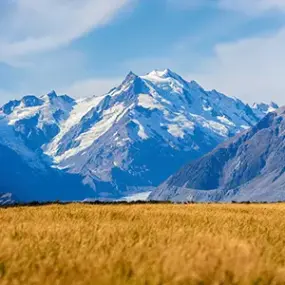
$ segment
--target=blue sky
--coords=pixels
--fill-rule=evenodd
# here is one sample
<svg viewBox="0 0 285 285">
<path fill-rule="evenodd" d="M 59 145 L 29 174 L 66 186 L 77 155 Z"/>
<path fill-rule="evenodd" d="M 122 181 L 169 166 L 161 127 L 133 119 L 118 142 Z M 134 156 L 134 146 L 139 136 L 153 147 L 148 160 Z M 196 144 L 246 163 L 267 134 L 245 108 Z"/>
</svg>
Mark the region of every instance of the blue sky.
<svg viewBox="0 0 285 285">
<path fill-rule="evenodd" d="M 155 69 L 169 68 L 190 80 L 194 79 L 207 89 L 215 89 L 249 102 L 273 100 L 285 105 L 285 86 L 284 82 L 285 68 L 285 0 L 103 0 L 0 0 L 0 103 L 27 94 L 40 95 L 54 89 L 61 93 L 67 93 L 73 96 L 82 97 L 104 93 L 119 83 L 130 70 L 140 75 Z"/>
</svg>

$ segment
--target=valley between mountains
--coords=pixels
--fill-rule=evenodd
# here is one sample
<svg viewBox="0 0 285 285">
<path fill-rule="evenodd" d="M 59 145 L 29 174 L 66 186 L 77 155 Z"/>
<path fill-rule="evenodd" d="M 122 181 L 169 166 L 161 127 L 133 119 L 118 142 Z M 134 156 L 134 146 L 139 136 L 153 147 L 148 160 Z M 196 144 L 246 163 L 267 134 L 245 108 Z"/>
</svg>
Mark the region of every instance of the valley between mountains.
<svg viewBox="0 0 285 285">
<path fill-rule="evenodd" d="M 284 125 L 285 111 L 274 103 L 249 105 L 236 98 L 229 97 L 215 90 L 207 91 L 195 81 L 189 82 L 169 69 L 160 71 L 156 70 L 142 76 L 130 72 L 122 83 L 105 94 L 96 94 L 90 98 L 76 100 L 66 95 L 59 95 L 53 91 L 43 96 L 26 95 L 20 100 L 9 101 L 0 108 L 0 154 L 1 162 L 0 203 L 59 200 L 66 201 L 76 201 L 88 199 L 116 200 L 126 197 L 151 192 L 149 199 L 158 200 L 189 201 L 222 201 L 239 200 L 270 201 L 285 200 L 284 157 Z"/>
</svg>

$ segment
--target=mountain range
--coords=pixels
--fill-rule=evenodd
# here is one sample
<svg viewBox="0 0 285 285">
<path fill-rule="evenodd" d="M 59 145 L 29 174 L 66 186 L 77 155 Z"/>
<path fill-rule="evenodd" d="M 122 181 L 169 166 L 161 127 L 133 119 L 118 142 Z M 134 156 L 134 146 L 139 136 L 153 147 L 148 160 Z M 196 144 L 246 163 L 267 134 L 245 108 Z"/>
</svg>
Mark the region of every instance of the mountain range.
<svg viewBox="0 0 285 285">
<path fill-rule="evenodd" d="M 215 90 L 207 91 L 194 81 L 187 81 L 177 74 L 168 69 L 160 71 L 156 70 L 141 77 L 130 72 L 122 83 L 105 94 L 96 95 L 90 98 L 76 100 L 66 95 L 58 95 L 53 91 L 46 95 L 38 97 L 31 95 L 25 96 L 20 100 L 11 101 L 0 108 L 0 153 L 1 161 L 0 170 L 3 178 L 0 184 L 0 197 L 10 197 L 7 192 L 20 201 L 73 200 L 80 200 L 85 198 L 116 199 L 142 192 L 152 191 L 185 164 L 202 157 L 224 142 L 240 133 L 248 132 L 265 116 L 279 107 L 274 103 L 249 105 L 236 98 L 229 97 Z M 152 197 L 163 199 L 162 188 L 153 192 Z"/>
<path fill-rule="evenodd" d="M 184 167 L 151 193 L 150 199 L 159 200 L 188 201 L 262 201 L 273 202 L 285 200 L 285 112 L 285 106 L 269 114 L 258 123 L 257 125 L 222 144 L 208 154 Z"/>
</svg>

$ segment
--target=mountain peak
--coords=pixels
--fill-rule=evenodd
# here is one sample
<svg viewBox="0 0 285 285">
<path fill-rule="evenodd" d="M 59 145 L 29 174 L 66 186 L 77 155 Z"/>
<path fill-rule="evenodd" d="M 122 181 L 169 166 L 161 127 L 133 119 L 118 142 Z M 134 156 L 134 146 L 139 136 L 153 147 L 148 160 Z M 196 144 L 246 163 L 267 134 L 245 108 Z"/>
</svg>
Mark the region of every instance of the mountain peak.
<svg viewBox="0 0 285 285">
<path fill-rule="evenodd" d="M 200 84 L 196 81 L 195 80 L 191 80 L 189 83 L 189 85 L 193 88 L 197 89 L 201 89 L 202 88 L 203 89 Z M 215 91 L 217 90 L 212 90 Z"/>
<path fill-rule="evenodd" d="M 33 107 L 42 105 L 44 103 L 43 100 L 42 100 L 37 97 L 33 95 L 27 95 L 23 97 L 21 101 L 24 107 Z"/>
<path fill-rule="evenodd" d="M 278 109 L 279 107 L 280 106 L 276 103 L 272 101 L 271 101 L 269 105 L 271 107 L 275 109 Z"/>
<path fill-rule="evenodd" d="M 53 90 L 47 94 L 47 97 L 51 99 L 52 99 L 57 97 L 57 93 Z"/>
<path fill-rule="evenodd" d="M 276 110 L 280 107 L 276 104 L 277 103 L 271 102 L 268 104 L 263 102 L 261 103 L 254 103 L 252 106 L 252 108 L 255 114 L 259 117 L 261 117 L 271 112 L 277 111 Z"/>
<path fill-rule="evenodd" d="M 122 86 L 123 86 L 130 83 L 134 82 L 137 78 L 139 78 L 136 74 L 131 71 L 130 71 L 125 78 L 121 85 Z"/>
<path fill-rule="evenodd" d="M 125 79 L 125 80 L 129 80 L 127 81 L 132 80 L 138 77 L 134 72 L 130 71 L 127 75 Z"/>
<path fill-rule="evenodd" d="M 9 115 L 13 112 L 14 108 L 18 107 L 20 105 L 20 101 L 18 100 L 12 100 L 2 106 L 0 110 L 4 113 L 4 114 Z"/>
<path fill-rule="evenodd" d="M 153 76 L 163 78 L 168 78 L 170 77 L 175 78 L 179 77 L 176 73 L 167 68 L 167 69 L 162 70 L 158 70 L 156 69 L 147 74 L 149 76 Z"/>
</svg>

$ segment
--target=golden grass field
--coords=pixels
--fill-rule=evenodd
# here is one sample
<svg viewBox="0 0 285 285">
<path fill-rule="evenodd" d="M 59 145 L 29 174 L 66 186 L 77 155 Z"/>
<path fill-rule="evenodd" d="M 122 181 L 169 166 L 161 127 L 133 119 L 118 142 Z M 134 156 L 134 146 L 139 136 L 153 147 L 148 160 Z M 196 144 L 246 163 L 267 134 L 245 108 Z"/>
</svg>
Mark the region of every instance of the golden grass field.
<svg viewBox="0 0 285 285">
<path fill-rule="evenodd" d="M 285 284 L 285 204 L 265 205 L 208 205 L 204 204 L 182 205 L 89 205 L 71 204 L 36 207 L 0 208 L 0 284 L 11 285 L 16 284 L 27 285 L 32 284 L 51 285 L 74 284 L 154 284 L 158 285 L 173 284 Z"/>
</svg>

